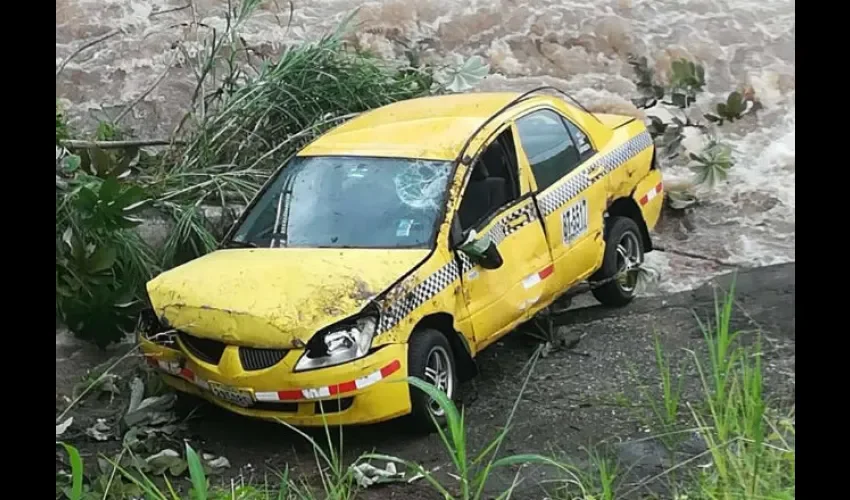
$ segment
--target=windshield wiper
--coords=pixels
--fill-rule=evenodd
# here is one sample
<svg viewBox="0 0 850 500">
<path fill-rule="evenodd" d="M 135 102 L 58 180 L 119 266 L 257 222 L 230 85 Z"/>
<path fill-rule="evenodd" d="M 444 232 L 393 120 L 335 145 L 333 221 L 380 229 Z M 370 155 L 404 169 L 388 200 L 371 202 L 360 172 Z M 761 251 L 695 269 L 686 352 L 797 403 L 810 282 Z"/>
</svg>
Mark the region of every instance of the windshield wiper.
<svg viewBox="0 0 850 500">
<path fill-rule="evenodd" d="M 230 248 L 258 248 L 258 245 L 252 242 L 246 241 L 240 241 L 232 240 L 227 242 L 224 246 Z"/>
<path fill-rule="evenodd" d="M 273 236 L 281 236 L 277 239 L 273 238 L 269 247 L 275 247 L 276 241 L 278 246 L 286 246 L 288 241 L 288 227 L 289 215 L 291 207 L 290 202 L 290 197 L 292 193 L 292 187 L 295 177 L 294 175 L 287 178 L 282 186 L 278 201 L 275 218 L 275 224 L 273 230 Z"/>
</svg>

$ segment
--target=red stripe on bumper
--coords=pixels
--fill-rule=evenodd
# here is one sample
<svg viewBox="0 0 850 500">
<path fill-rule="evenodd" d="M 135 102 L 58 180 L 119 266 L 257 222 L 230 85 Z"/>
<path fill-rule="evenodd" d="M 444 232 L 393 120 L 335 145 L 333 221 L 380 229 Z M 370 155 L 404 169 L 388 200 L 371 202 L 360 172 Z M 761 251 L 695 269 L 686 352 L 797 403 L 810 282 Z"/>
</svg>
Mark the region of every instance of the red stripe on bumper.
<svg viewBox="0 0 850 500">
<path fill-rule="evenodd" d="M 287 391 L 278 391 L 277 394 L 279 399 L 283 401 L 284 400 L 298 400 L 303 399 L 303 394 L 301 390 L 291 390 Z"/>
<path fill-rule="evenodd" d="M 646 194 L 639 199 L 640 205 L 644 205 L 648 203 L 652 199 L 656 196 L 662 193 L 663 189 L 663 182 L 659 182 L 655 187 Z"/>
<path fill-rule="evenodd" d="M 380 370 L 382 378 L 386 378 L 387 377 L 396 371 L 400 369 L 401 365 L 399 360 L 394 360 L 388 365 L 384 367 Z"/>
<path fill-rule="evenodd" d="M 329 386 L 329 390 L 331 395 L 335 395 L 343 393 L 355 391 L 356 389 L 356 385 L 354 381 L 349 381 L 344 383 L 336 385 Z"/>
</svg>

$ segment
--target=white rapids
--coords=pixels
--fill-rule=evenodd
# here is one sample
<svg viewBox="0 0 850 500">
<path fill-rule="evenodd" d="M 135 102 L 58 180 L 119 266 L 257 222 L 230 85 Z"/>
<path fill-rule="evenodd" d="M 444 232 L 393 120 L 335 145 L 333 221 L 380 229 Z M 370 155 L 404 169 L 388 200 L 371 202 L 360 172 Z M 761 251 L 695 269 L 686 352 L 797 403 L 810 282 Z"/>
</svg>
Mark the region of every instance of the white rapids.
<svg viewBox="0 0 850 500">
<path fill-rule="evenodd" d="M 625 57 L 630 53 L 647 56 L 661 75 L 668 73 L 671 60 L 683 56 L 699 60 L 706 68 L 707 87 L 695 105 L 707 112 L 731 91 L 750 85 L 765 107 L 757 115 L 719 128 L 718 138 L 734 147 L 735 164 L 727 180 L 704 195 L 687 231 L 665 223 L 659 240 L 666 246 L 734 265 L 755 266 L 795 260 L 795 0 L 424 0 L 410 1 L 293 0 L 293 18 L 289 21 L 289 3 L 283 0 L 265 0 L 243 30 L 247 43 L 271 54 L 292 43 L 313 40 L 334 29 L 359 6 L 352 41 L 386 57 L 400 57 L 402 48 L 392 40 L 424 41 L 430 62 L 480 54 L 491 65 L 491 74 L 478 88 L 482 90 L 523 90 L 542 84 L 551 84 L 571 92 L 592 110 L 641 114 L 628 100 L 636 96 L 633 73 Z M 65 101 L 74 120 L 84 123 L 98 112 L 113 112 L 146 91 L 175 62 L 164 79 L 134 110 L 130 122 L 139 136 L 165 137 L 187 107 L 195 78 L 170 47 L 179 39 L 192 48 L 192 31 L 184 26 L 194 18 L 208 26 L 222 26 L 225 0 L 56 0 L 56 61 L 57 65 L 81 44 L 116 29 L 122 32 L 75 56 L 57 80 L 57 97 Z M 647 292 L 667 292 L 690 288 L 728 268 L 713 261 L 655 251 L 649 263 L 661 271 L 662 281 Z M 665 171 L 668 182 L 687 181 L 692 174 L 685 167 L 670 165 Z M 700 142 L 697 137 L 686 140 L 686 145 Z"/>
</svg>

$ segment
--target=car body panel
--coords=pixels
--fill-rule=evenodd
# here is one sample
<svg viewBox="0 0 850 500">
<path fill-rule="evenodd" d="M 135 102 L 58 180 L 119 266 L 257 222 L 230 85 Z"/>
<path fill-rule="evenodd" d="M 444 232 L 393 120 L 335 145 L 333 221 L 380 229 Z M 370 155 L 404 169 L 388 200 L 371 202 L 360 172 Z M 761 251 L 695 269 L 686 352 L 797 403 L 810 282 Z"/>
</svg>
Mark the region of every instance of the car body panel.
<svg viewBox="0 0 850 500">
<path fill-rule="evenodd" d="M 198 336 L 246 346 L 270 348 L 300 348 L 319 330 L 359 312 L 371 300 L 426 258 L 428 250 L 333 249 L 275 248 L 271 249 L 229 249 L 216 251 L 161 274 L 148 283 L 148 293 L 157 316 L 173 328 Z"/>
<path fill-rule="evenodd" d="M 459 283 L 457 279 L 458 271 L 457 264 L 446 250 L 438 249 L 432 256 L 410 274 L 390 288 L 388 292 L 375 300 L 380 309 L 380 319 L 373 345 L 382 345 L 388 343 L 405 343 L 418 322 L 430 314 L 449 311 L 454 312 L 464 308 Z M 455 321 L 455 327 L 458 331 L 466 332 L 470 329 Z"/>
<path fill-rule="evenodd" d="M 333 129 L 310 144 L 297 154 L 303 156 L 334 155 L 386 156 L 443 160 L 454 160 L 466 139 L 489 117 L 511 101 L 517 94 L 506 92 L 460 94 L 412 99 L 398 102 L 364 113 L 355 119 Z M 436 106 L 440 114 L 434 113 Z"/>
<path fill-rule="evenodd" d="M 653 140 L 643 123 L 634 121 L 616 129 L 613 141 L 621 145 L 609 160 L 620 163 L 615 166 L 609 165 L 608 183 L 607 187 L 609 199 L 614 199 L 628 197 L 636 184 L 648 174 L 651 167 L 653 152 Z"/>
<path fill-rule="evenodd" d="M 626 116 L 613 114 L 595 113 L 596 118 L 597 118 L 606 126 L 612 129 L 615 129 L 626 124 L 636 120 L 636 118 L 631 116 Z"/>
<path fill-rule="evenodd" d="M 535 197 L 545 227 L 547 242 L 555 269 L 550 284 L 555 291 L 564 290 L 586 277 L 598 266 L 604 245 L 602 235 L 606 196 L 604 172 L 597 165 L 598 159 L 612 149 L 610 140 L 607 148 L 584 160 L 579 159 L 572 171 L 541 190 L 535 177 Z M 556 113 L 562 119 L 569 118 L 553 107 L 544 106 L 535 108 L 517 118 L 520 125 L 524 119 L 532 119 L 544 112 L 549 119 Z M 531 160 L 527 152 L 528 140 L 520 135 L 520 157 L 523 164 L 530 165 Z M 562 124 L 548 122 L 558 131 L 568 134 L 567 128 Z"/>
<path fill-rule="evenodd" d="M 648 230 L 652 231 L 657 224 L 661 213 L 664 200 L 664 191 L 662 175 L 660 171 L 656 169 L 648 172 L 636 186 L 634 189 L 632 197 L 639 207 Z"/>
<path fill-rule="evenodd" d="M 538 219 L 533 199 L 529 196 L 521 199 L 498 213 L 495 218 L 482 228 L 482 232 L 488 233 L 505 259 L 509 259 L 511 264 L 488 270 L 473 265 L 463 276 L 462 287 L 472 325 L 476 350 L 481 350 L 521 323 L 530 319 L 529 312 L 536 304 L 551 294 L 546 280 L 551 274 L 551 258 L 541 224 Z"/>
<path fill-rule="evenodd" d="M 195 358 L 177 337 L 170 347 L 143 340 L 142 349 L 150 358 L 181 359 L 188 371 L 210 381 L 248 390 L 252 394 L 305 389 L 319 400 L 332 399 L 330 391 L 320 389 L 378 372 L 395 360 L 399 362 L 386 379 L 356 392 L 352 406 L 326 421 L 341 424 L 379 422 L 411 412 L 408 384 L 391 382 L 407 376 L 407 343 L 418 325 L 431 321 L 449 321 L 470 358 L 540 311 L 599 268 L 604 248 L 604 216 L 611 203 L 624 197 L 637 203 L 649 230 L 657 224 L 662 204 L 660 171 L 652 169 L 654 146 L 643 122 L 629 117 L 588 113 L 557 98 L 533 95 L 507 106 L 519 93 L 474 93 L 407 100 L 368 112 L 330 131 L 300 151 L 297 156 L 384 156 L 444 160 L 464 159 L 455 165 L 443 214 L 431 250 L 294 249 L 221 250 L 159 276 L 148 284 L 155 310 L 175 329 L 227 343 L 217 365 Z M 495 241 L 505 263 L 497 269 L 484 269 L 451 245 L 451 228 L 479 157 L 498 136 L 508 130 L 515 146 L 519 198 L 497 209 L 475 229 Z M 572 171 L 540 190 L 516 121 L 542 108 L 552 110 L 573 125 L 591 150 Z M 294 369 L 310 338 L 323 329 L 362 311 L 366 306 L 377 310 L 379 318 L 369 355 L 337 366 L 295 373 Z M 267 406 L 246 408 L 231 404 L 178 373 L 165 376 L 170 385 L 199 395 L 238 414 L 270 419 L 278 417 L 293 425 L 324 425 L 324 421 L 306 405 L 294 411 L 272 411 Z M 264 370 L 247 371 L 240 365 L 239 346 L 289 349 L 279 362 Z M 579 214 L 576 238 L 564 238 L 564 213 Z M 573 207 L 586 203 L 586 210 L 574 211 Z"/>
</svg>

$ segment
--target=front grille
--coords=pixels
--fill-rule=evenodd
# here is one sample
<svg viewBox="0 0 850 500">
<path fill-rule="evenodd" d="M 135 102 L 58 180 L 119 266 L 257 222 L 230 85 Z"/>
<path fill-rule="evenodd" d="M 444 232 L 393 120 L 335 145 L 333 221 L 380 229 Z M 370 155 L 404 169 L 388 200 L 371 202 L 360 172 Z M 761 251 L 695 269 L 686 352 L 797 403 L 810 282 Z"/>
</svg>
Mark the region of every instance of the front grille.
<svg viewBox="0 0 850 500">
<path fill-rule="evenodd" d="M 255 402 L 249 409 L 264 411 L 288 413 L 297 413 L 299 404 L 294 402 Z"/>
<path fill-rule="evenodd" d="M 354 397 L 348 397 L 331 400 L 319 401 L 314 403 L 314 410 L 315 414 L 326 414 L 343 412 L 348 409 L 353 405 Z"/>
<path fill-rule="evenodd" d="M 196 357 L 201 360 L 211 364 L 217 365 L 221 359 L 226 346 L 224 343 L 214 340 L 201 338 L 189 335 L 184 332 L 179 332 L 180 340 L 189 352 Z"/>
<path fill-rule="evenodd" d="M 261 370 L 273 366 L 283 359 L 289 350 L 283 349 L 265 349 L 245 347 L 239 347 L 239 355 L 240 361 L 244 370 L 249 371 Z"/>
<path fill-rule="evenodd" d="M 314 413 L 317 415 L 325 414 L 325 415 L 342 412 L 348 409 L 353 405 L 354 397 L 348 397 L 333 400 L 317 401 L 313 404 Z M 264 402 L 257 401 L 249 409 L 263 411 L 287 413 L 297 413 L 299 405 L 306 404 L 295 402 Z"/>
</svg>

